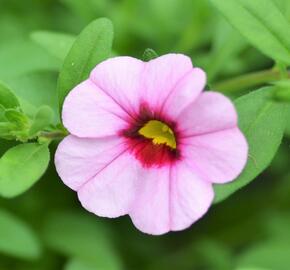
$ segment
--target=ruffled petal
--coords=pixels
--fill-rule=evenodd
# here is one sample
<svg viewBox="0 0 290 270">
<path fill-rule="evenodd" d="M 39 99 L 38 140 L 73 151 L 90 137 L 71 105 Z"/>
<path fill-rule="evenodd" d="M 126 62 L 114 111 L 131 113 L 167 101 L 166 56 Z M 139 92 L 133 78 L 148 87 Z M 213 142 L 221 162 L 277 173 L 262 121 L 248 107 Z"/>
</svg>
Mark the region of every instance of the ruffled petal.
<svg viewBox="0 0 290 270">
<path fill-rule="evenodd" d="M 169 95 L 165 101 L 164 106 L 163 104 L 162 110 L 167 114 L 165 115 L 172 119 L 176 119 L 183 110 L 193 102 L 198 96 L 201 92 L 205 86 L 206 82 L 206 75 L 204 71 L 199 68 L 193 68 L 192 71 L 182 78 L 171 93 Z"/>
<path fill-rule="evenodd" d="M 237 126 L 237 114 L 235 108 L 233 104 L 228 98 L 221 94 L 216 92 L 204 92 L 191 104 L 180 114 L 177 120 L 179 133 L 181 134 L 181 137 L 187 137 L 210 133 L 213 132 L 232 128 Z"/>
<path fill-rule="evenodd" d="M 201 179 L 192 171 L 186 166 L 180 163 L 172 168 L 166 167 L 159 169 L 154 169 L 143 171 L 142 176 L 142 183 L 137 191 L 138 195 L 129 214 L 135 226 L 140 230 L 149 234 L 158 235 L 166 233 L 170 231 L 181 230 L 187 228 L 204 214 L 209 207 L 213 199 L 213 191 L 210 183 Z"/>
<path fill-rule="evenodd" d="M 126 126 L 128 117 L 125 111 L 93 83 L 88 79 L 77 86 L 70 92 L 66 98 L 63 106 L 62 117 L 64 125 L 69 131 L 71 133 L 79 137 L 94 138 L 106 136 L 117 135 L 118 132 Z"/>
<path fill-rule="evenodd" d="M 125 152 L 114 159 L 105 167 L 97 172 L 93 178 L 82 186 L 78 191 L 78 197 L 84 208 L 93 213 L 99 216 L 114 218 L 128 213 L 133 201 L 137 194 L 137 189 L 143 179 L 138 178 L 138 171 L 140 166 L 132 155 Z"/>
<path fill-rule="evenodd" d="M 225 183 L 234 180 L 242 171 L 247 161 L 248 150 L 248 146 L 245 138 L 241 131 L 237 128 L 234 128 L 221 131 L 198 136 L 189 137 L 184 139 L 180 142 L 182 157 L 185 161 L 191 167 L 204 178 L 213 183 Z"/>
<path fill-rule="evenodd" d="M 146 67 L 143 76 L 144 79 L 142 84 L 143 88 L 142 96 L 144 102 L 148 103 L 153 110 L 160 110 L 160 109 L 168 96 L 175 88 L 179 81 L 191 71 L 193 67 L 190 58 L 184 55 L 180 54 L 167 54 L 152 60 L 146 63 Z"/>
<path fill-rule="evenodd" d="M 143 90 L 142 87 L 142 77 L 145 64 L 140 60 L 130 57 L 121 56 L 123 57 L 116 57 L 106 60 L 95 67 L 91 73 L 90 77 L 93 82 L 109 97 L 117 103 L 127 114 L 129 116 L 134 118 L 139 109 L 140 96 Z"/>
<path fill-rule="evenodd" d="M 206 181 L 200 177 L 189 167 L 184 164 L 178 164 L 178 166 L 173 167 L 171 174 L 171 231 L 177 231 L 185 229 L 192 225 L 192 224 L 203 216 L 208 210 L 214 198 L 214 194 L 212 184 Z"/>
<path fill-rule="evenodd" d="M 121 139 L 117 137 L 113 137 L 98 139 L 91 139 L 79 138 L 69 134 L 58 146 L 55 156 L 55 165 L 58 173 L 63 182 L 73 190 L 77 190 L 85 183 L 93 177 L 103 168 L 109 164 L 126 149 Z"/>
<path fill-rule="evenodd" d="M 140 230 L 145 233 L 157 235 L 166 233 L 166 232 L 170 231 L 170 224 L 169 205 L 170 197 L 169 186 L 170 170 L 168 166 L 157 169 L 145 169 L 140 172 L 139 178 L 141 179 L 142 183 L 137 191 L 137 196 L 133 204 L 129 214 L 135 226 Z"/>
</svg>

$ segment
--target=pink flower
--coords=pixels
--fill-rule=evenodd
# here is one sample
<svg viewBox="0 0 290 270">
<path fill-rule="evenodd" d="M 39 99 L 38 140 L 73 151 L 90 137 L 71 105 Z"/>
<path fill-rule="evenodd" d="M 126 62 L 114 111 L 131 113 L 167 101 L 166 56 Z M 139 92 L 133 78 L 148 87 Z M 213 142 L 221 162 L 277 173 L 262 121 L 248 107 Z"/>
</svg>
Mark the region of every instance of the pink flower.
<svg viewBox="0 0 290 270">
<path fill-rule="evenodd" d="M 58 173 L 65 184 L 78 193 L 78 197 L 84 208 L 97 215 L 111 218 L 129 214 L 135 226 L 141 231 L 151 234 L 163 234 L 169 231 L 183 230 L 191 225 L 206 213 L 214 198 L 213 183 L 225 183 L 233 180 L 240 174 L 247 160 L 247 143 L 237 124 L 237 114 L 231 101 L 221 94 L 214 92 L 202 92 L 206 82 L 206 75 L 201 69 L 193 67 L 190 58 L 180 54 L 168 54 L 145 63 L 132 57 L 116 57 L 105 61 L 96 66 L 88 79 L 75 87 L 65 99 L 62 116 L 64 124 L 71 134 L 60 143 L 56 153 L 55 162 Z"/>
</svg>

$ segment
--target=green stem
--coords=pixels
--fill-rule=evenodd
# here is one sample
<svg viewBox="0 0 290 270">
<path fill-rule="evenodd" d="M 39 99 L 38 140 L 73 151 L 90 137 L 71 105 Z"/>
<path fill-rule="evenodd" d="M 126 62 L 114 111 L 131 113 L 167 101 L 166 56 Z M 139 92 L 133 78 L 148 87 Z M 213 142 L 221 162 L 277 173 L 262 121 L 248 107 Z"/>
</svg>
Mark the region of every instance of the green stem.
<svg viewBox="0 0 290 270">
<path fill-rule="evenodd" d="M 218 91 L 220 92 L 229 93 L 233 93 L 253 87 L 261 85 L 272 82 L 281 78 L 281 73 L 278 71 L 280 70 L 272 69 L 271 70 L 267 70 L 246 74 L 238 77 L 213 84 L 213 89 Z M 289 79 L 290 77 L 290 73 L 288 70 L 287 75 Z"/>
<path fill-rule="evenodd" d="M 52 140 L 57 139 L 63 139 L 66 135 L 67 137 L 67 133 L 63 131 L 58 131 L 46 132 L 44 131 L 40 133 L 39 137 L 42 137 L 43 138 Z"/>
</svg>

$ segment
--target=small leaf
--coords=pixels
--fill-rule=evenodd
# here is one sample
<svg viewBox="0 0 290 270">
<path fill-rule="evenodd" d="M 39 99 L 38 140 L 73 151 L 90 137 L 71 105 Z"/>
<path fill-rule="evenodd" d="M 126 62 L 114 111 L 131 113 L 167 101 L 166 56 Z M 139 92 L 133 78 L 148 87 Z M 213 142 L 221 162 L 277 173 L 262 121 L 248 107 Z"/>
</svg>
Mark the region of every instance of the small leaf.
<svg viewBox="0 0 290 270">
<path fill-rule="evenodd" d="M 23 259 L 36 259 L 40 256 L 41 250 L 40 243 L 33 231 L 23 222 L 9 213 L 0 208 L 0 252 L 8 255 Z"/>
<path fill-rule="evenodd" d="M 149 48 L 145 49 L 145 50 L 143 54 L 143 57 L 142 57 L 144 61 L 149 61 L 158 57 L 158 54 L 152 49 Z"/>
<path fill-rule="evenodd" d="M 18 101 L 16 97 L 10 89 L 2 83 L 0 81 L 0 105 L 1 105 L 5 108 L 15 108 L 20 106 Z"/>
<path fill-rule="evenodd" d="M 75 36 L 67 34 L 54 32 L 46 31 L 36 31 L 31 34 L 31 39 L 38 44 L 43 48 L 48 51 L 51 55 L 56 57 L 62 61 L 64 60 L 72 46 L 76 38 Z"/>
<path fill-rule="evenodd" d="M 114 250 L 112 245 L 110 236 L 107 228 L 103 226 L 97 218 L 88 215 L 75 212 L 69 212 L 59 212 L 51 214 L 48 218 L 44 230 L 44 239 L 48 246 L 57 251 L 65 255 L 82 260 L 84 262 L 95 265 L 97 269 L 116 270 L 121 268 L 119 259 Z"/>
<path fill-rule="evenodd" d="M 29 189 L 44 173 L 49 163 L 50 156 L 48 146 L 45 144 L 41 145 L 36 143 L 28 143 L 24 144 L 21 144 L 9 149 L 0 159 L 0 195 L 4 197 L 9 198 L 19 195 Z"/>
<path fill-rule="evenodd" d="M 35 116 L 29 131 L 29 136 L 33 136 L 37 134 L 38 132 L 43 130 L 48 126 L 50 125 L 53 120 L 54 116 L 54 113 L 52 109 L 48 106 L 43 105 L 45 106 L 40 107 Z"/>
<path fill-rule="evenodd" d="M 27 127 L 28 123 L 28 118 L 20 111 L 16 109 L 7 109 L 9 110 L 5 110 L 4 115 L 7 120 L 11 123 L 15 124 L 17 127 L 21 129 L 21 128 L 25 129 Z"/>
<path fill-rule="evenodd" d="M 246 37 L 251 44 L 260 50 L 269 57 L 284 63 L 290 63 L 290 36 L 289 34 L 290 24 L 276 5 L 272 0 L 210 0 L 213 4 L 240 33 Z"/>
<path fill-rule="evenodd" d="M 287 116 L 287 110 L 284 104 L 272 101 L 273 87 L 265 87 L 237 99 L 235 102 L 239 117 L 239 125 L 247 140 L 249 145 L 249 155 L 246 167 L 238 178 L 227 184 L 219 185 L 215 185 L 215 203 L 222 201 L 236 191 L 252 181 L 268 166 L 276 153 L 281 142 L 285 128 Z"/>
<path fill-rule="evenodd" d="M 15 137 L 11 134 L 11 132 L 15 127 L 12 123 L 8 122 L 0 122 L 0 138 L 8 140 L 12 140 L 13 139 L 14 141 Z"/>
<path fill-rule="evenodd" d="M 70 51 L 65 59 L 63 67 L 61 70 L 58 81 L 59 106 L 61 107 L 66 96 L 74 87 L 82 81 L 88 78 L 90 72 L 96 65 L 110 56 L 113 37 L 113 27 L 111 22 L 107 18 L 102 18 L 94 21 L 85 28 L 77 38 Z"/>
</svg>

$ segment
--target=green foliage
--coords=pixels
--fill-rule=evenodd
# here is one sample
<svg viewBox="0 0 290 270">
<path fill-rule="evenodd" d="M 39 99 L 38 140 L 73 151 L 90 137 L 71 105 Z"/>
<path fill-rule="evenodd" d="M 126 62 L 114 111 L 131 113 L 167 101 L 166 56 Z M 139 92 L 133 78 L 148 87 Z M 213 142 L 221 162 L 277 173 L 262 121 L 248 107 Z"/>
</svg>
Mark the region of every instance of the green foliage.
<svg viewBox="0 0 290 270">
<path fill-rule="evenodd" d="M 16 97 L 13 93 L 8 87 L 1 83 L 0 84 L 0 105 L 1 105 L 5 108 L 14 108 L 19 107 L 19 103 Z"/>
<path fill-rule="evenodd" d="M 45 106 L 40 107 L 37 112 L 30 127 L 29 132 L 29 136 L 32 137 L 36 135 L 37 135 L 37 133 L 43 130 L 49 126 L 52 123 L 54 115 L 53 110 L 52 111 L 51 107 L 47 106 L 43 105 Z"/>
<path fill-rule="evenodd" d="M 289 268 L 290 217 L 288 213 L 290 204 L 289 163 L 290 116 L 289 89 L 289 42 L 290 4 L 289 0 L 131 0 L 118 1 L 108 0 L 52 0 L 34 1 L 0 0 L 0 157 L 0 218 L 0 269 L 27 270 L 88 270 L 97 269 L 112 270 L 123 269 L 154 270 L 196 269 L 219 270 L 277 270 Z M 52 164 L 37 185 L 30 189 L 45 171 L 49 160 L 49 149 L 53 154 L 57 144 L 67 133 L 61 123 L 59 109 L 67 93 L 77 84 L 88 77 L 91 70 L 99 62 L 113 55 L 129 55 L 142 59 L 142 53 L 147 47 L 152 48 L 161 55 L 171 52 L 183 53 L 191 57 L 194 66 L 202 67 L 206 71 L 208 79 L 208 89 L 217 90 L 235 99 L 239 115 L 240 128 L 244 131 L 250 146 L 250 155 L 244 172 L 233 182 L 225 185 L 215 185 L 217 203 L 250 182 L 247 188 L 211 208 L 209 213 L 187 230 L 160 237 L 151 237 L 138 232 L 126 216 L 117 220 L 103 219 L 87 214 L 76 199 L 76 195 L 61 182 Z M 143 58 L 147 61 L 157 56 L 153 49 L 147 49 Z M 99 17 L 109 18 L 113 23 L 115 31 L 113 53 L 111 50 L 113 31 L 110 21 Z M 285 121 L 287 125 L 284 138 L 281 143 Z M 260 87 L 264 88 L 245 95 L 249 91 Z M 273 59 L 277 62 L 272 69 Z M 273 87 L 263 87 L 270 83 Z M 41 238 L 36 238 L 40 230 Z"/>
<path fill-rule="evenodd" d="M 18 258 L 30 260 L 37 259 L 41 254 L 42 249 L 39 240 L 31 228 L 26 224 L 5 210 L 0 208 L 0 253 L 4 253 L 10 256 L 16 257 Z"/>
<path fill-rule="evenodd" d="M 109 270 L 114 270 L 121 269 L 121 267 L 119 259 L 115 253 L 110 241 L 109 231 L 95 218 L 90 216 L 79 213 L 67 212 L 58 212 L 49 216 L 46 222 L 43 234 L 46 242 L 49 247 L 67 256 L 71 256 L 81 261 L 74 261 L 69 264 L 72 269 L 75 269 L 75 264 L 83 264 L 93 265 L 97 268 Z"/>
<path fill-rule="evenodd" d="M 263 53 L 272 58 L 279 61 L 290 64 L 290 37 L 289 32 L 290 24 L 272 0 L 211 0 L 213 4 L 226 18 L 230 23 L 256 47 L 262 51 Z"/>
<path fill-rule="evenodd" d="M 56 57 L 60 60 L 63 61 L 67 55 L 73 44 L 76 38 L 72 35 L 54 32 L 46 31 L 36 31 L 31 34 L 31 39 L 48 51 L 51 55 Z"/>
<path fill-rule="evenodd" d="M 14 197 L 23 193 L 29 188 L 43 175 L 47 168 L 49 161 L 50 157 L 48 147 L 45 143 L 41 145 L 36 143 L 29 143 L 25 144 L 21 144 L 9 149 L 0 159 L 0 195 L 4 197 L 9 198 Z"/>
<path fill-rule="evenodd" d="M 280 103 L 276 103 L 271 100 L 273 88 L 269 87 L 267 88 L 263 88 L 237 99 L 235 102 L 239 117 L 239 125 L 244 134 L 245 135 L 249 145 L 249 155 L 246 167 L 239 177 L 232 182 L 224 185 L 215 185 L 215 202 L 219 202 L 226 198 L 230 195 L 256 178 L 270 163 L 278 149 L 281 143 L 285 128 L 287 116 L 286 106 Z"/>
<path fill-rule="evenodd" d="M 85 28 L 77 38 L 71 49 L 66 57 L 58 79 L 58 92 L 60 108 L 61 108 L 65 97 L 77 84 L 86 79 L 91 71 L 97 64 L 110 56 L 113 37 L 113 27 L 111 23 L 108 19 L 102 18 L 94 21 Z"/>
</svg>

